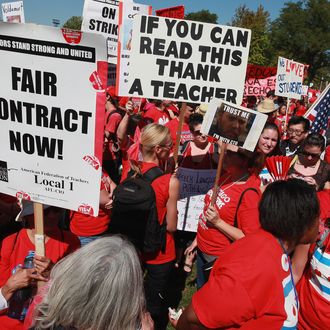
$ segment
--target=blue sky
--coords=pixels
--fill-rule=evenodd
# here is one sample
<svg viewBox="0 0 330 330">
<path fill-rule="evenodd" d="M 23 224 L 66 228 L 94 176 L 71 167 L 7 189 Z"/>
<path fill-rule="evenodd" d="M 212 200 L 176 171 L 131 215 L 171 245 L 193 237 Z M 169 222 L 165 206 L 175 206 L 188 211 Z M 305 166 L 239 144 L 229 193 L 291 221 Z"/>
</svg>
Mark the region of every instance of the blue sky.
<svg viewBox="0 0 330 330">
<path fill-rule="evenodd" d="M 186 13 L 207 9 L 217 14 L 218 16 L 218 23 L 223 24 L 230 22 L 237 7 L 245 3 L 250 9 L 255 10 L 261 3 L 267 11 L 269 11 L 272 20 L 278 17 L 280 10 L 284 5 L 287 0 L 223 0 L 167 0 L 140 0 L 135 2 L 152 5 L 153 10 L 179 5 L 184 5 Z M 61 25 L 72 16 L 81 16 L 83 8 L 84 0 L 23 0 L 24 4 L 25 16 L 26 22 L 47 25 L 52 25 L 52 19 L 56 18 L 60 20 Z M 0 0 L 0 3 L 6 3 L 12 1 L 6 0 Z"/>
</svg>

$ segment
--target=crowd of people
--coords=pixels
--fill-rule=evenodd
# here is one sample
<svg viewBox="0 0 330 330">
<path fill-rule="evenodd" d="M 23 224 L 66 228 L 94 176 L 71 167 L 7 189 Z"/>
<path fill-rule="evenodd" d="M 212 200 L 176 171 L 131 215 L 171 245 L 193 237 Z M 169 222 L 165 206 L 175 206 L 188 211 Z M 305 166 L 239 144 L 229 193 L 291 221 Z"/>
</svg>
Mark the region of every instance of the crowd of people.
<svg viewBox="0 0 330 330">
<path fill-rule="evenodd" d="M 254 151 L 248 151 L 238 146 L 223 143 L 203 134 L 201 125 L 208 106 L 190 103 L 181 105 L 167 100 L 153 100 L 119 97 L 114 93 L 114 88 L 109 87 L 106 92 L 103 169 L 100 187 L 100 211 L 97 217 L 44 205 L 45 234 L 45 256 L 33 255 L 33 268 L 24 267 L 26 258 L 35 248 L 35 233 L 32 203 L 24 203 L 19 223 L 14 220 L 20 210 L 15 198 L 1 194 L 0 205 L 1 250 L 0 261 L 0 329 L 94 329 L 135 330 L 166 329 L 169 320 L 176 329 L 233 329 L 327 329 L 330 321 L 330 248 L 329 229 L 330 207 L 330 150 L 325 137 L 317 133 L 309 133 L 310 121 L 303 116 L 307 110 L 302 101 L 292 102 L 288 105 L 271 92 L 257 104 L 247 99 L 244 105 L 269 116 Z M 178 202 L 181 198 L 180 171 L 186 169 L 197 171 L 217 170 L 220 154 L 224 154 L 222 172 L 215 191 L 211 187 L 199 192 L 205 195 L 196 233 L 177 229 L 178 215 Z M 196 258 L 197 272 L 197 291 L 179 318 L 168 316 L 168 307 L 174 307 L 167 298 L 169 290 L 173 289 L 172 275 L 179 271 L 189 276 Z M 290 157 L 290 167 L 284 180 L 276 180 L 267 166 L 267 160 L 274 156 Z M 28 303 L 18 317 L 13 311 L 16 293 L 25 288 L 31 288 Z M 125 202 L 120 192 L 131 193 Z"/>
</svg>

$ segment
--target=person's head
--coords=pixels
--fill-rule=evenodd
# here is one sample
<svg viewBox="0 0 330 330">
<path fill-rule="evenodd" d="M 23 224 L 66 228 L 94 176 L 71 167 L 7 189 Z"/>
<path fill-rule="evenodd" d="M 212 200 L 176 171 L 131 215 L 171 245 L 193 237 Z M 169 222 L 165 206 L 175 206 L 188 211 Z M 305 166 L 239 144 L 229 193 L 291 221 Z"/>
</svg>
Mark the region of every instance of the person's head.
<svg viewBox="0 0 330 330">
<path fill-rule="evenodd" d="M 279 115 L 283 115 L 282 116 L 286 114 L 286 108 L 287 108 L 285 104 L 281 104 L 279 107 L 278 111 Z"/>
<path fill-rule="evenodd" d="M 162 125 L 154 123 L 144 126 L 141 136 L 140 142 L 142 155 L 143 157 L 148 156 L 154 155 L 160 160 L 166 160 L 169 156 L 173 144 L 171 138 L 169 129 Z"/>
<path fill-rule="evenodd" d="M 184 116 L 184 120 L 187 124 L 189 121 L 190 116 L 194 113 L 198 105 L 199 104 L 192 103 L 188 103 L 187 102 Z"/>
<path fill-rule="evenodd" d="M 218 113 L 217 120 L 217 129 L 219 133 L 219 135 L 225 138 L 233 140 L 238 141 L 239 136 L 241 136 L 245 131 L 248 122 L 248 118 L 243 118 L 233 113 L 232 113 L 225 111 L 225 109 L 224 105 L 221 105 L 221 107 L 217 109 Z"/>
<path fill-rule="evenodd" d="M 262 152 L 265 156 L 269 156 L 275 149 L 278 145 L 280 136 L 279 131 L 277 125 L 276 125 L 272 123 L 266 123 L 259 138 L 257 145 L 257 149 Z"/>
<path fill-rule="evenodd" d="M 275 97 L 275 90 L 271 90 L 267 92 L 266 97 L 270 99 L 274 99 Z"/>
<path fill-rule="evenodd" d="M 268 185 L 262 196 L 259 206 L 259 217 L 262 228 L 267 231 L 277 238 L 287 242 L 292 247 L 300 243 L 305 244 L 315 242 L 318 232 L 319 217 L 320 211 L 319 202 L 314 188 L 303 180 L 295 179 L 290 179 L 286 181 L 277 181 Z"/>
<path fill-rule="evenodd" d="M 203 120 L 203 116 L 201 114 L 197 113 L 193 113 L 189 118 L 189 128 L 193 136 L 193 140 L 195 144 L 199 147 L 201 147 L 208 144 L 208 141 L 207 136 L 201 133 L 201 129 Z"/>
<path fill-rule="evenodd" d="M 288 124 L 288 128 L 287 131 L 289 138 L 290 142 L 295 145 L 299 145 L 306 137 L 308 135 L 308 131 L 310 127 L 310 123 L 309 120 L 301 116 L 294 116 L 289 120 Z"/>
<path fill-rule="evenodd" d="M 85 246 L 58 262 L 51 271 L 50 280 L 50 288 L 36 311 L 36 329 L 49 329 L 59 324 L 65 328 L 71 327 L 82 330 L 92 329 L 112 330 L 139 329 L 141 316 L 144 311 L 145 305 L 142 270 L 138 256 L 132 244 L 118 236 L 112 236 L 99 239 Z"/>
<path fill-rule="evenodd" d="M 319 161 L 321 153 L 324 151 L 325 147 L 325 139 L 321 134 L 315 133 L 310 133 L 302 143 L 298 155 L 300 163 L 301 163 L 305 166 L 313 166 Z"/>
</svg>

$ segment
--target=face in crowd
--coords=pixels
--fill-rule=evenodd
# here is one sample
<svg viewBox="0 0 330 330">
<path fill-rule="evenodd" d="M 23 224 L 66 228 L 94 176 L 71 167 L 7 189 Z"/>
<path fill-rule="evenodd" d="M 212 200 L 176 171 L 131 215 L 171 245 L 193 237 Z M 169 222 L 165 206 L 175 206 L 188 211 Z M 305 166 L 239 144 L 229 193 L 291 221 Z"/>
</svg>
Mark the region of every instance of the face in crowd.
<svg viewBox="0 0 330 330">
<path fill-rule="evenodd" d="M 294 124 L 289 126 L 287 131 L 289 138 L 290 142 L 295 145 L 299 145 L 306 137 L 308 133 L 309 132 L 305 131 L 304 125 L 301 123 L 297 124 Z"/>
<path fill-rule="evenodd" d="M 298 156 L 299 158 L 299 162 L 305 166 L 308 167 L 314 166 L 319 160 L 322 152 L 321 148 L 319 146 L 306 144 L 300 152 Z"/>
<path fill-rule="evenodd" d="M 241 118 L 227 112 L 221 111 L 218 116 L 217 125 L 217 126 L 220 136 L 233 140 L 238 141 L 239 136 L 243 134 L 245 131 L 247 124 L 247 119 Z"/>
<path fill-rule="evenodd" d="M 278 131 L 274 129 L 270 128 L 265 128 L 261 134 L 257 145 L 258 149 L 265 155 L 269 155 L 275 148 L 278 142 L 279 137 L 278 135 Z"/>
<path fill-rule="evenodd" d="M 208 143 L 208 141 L 207 136 L 201 133 L 201 130 L 202 124 L 198 124 L 193 127 L 192 136 L 193 134 L 193 140 L 197 147 L 203 147 L 204 145 Z"/>
</svg>

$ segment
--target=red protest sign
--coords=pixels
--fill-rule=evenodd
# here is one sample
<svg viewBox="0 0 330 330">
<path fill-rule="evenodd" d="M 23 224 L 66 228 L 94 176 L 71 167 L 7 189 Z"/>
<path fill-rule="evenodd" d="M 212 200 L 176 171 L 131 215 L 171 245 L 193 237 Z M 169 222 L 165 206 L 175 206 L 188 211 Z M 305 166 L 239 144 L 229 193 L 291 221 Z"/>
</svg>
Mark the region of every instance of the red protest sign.
<svg viewBox="0 0 330 330">
<path fill-rule="evenodd" d="M 181 6 L 177 6 L 168 8 L 161 9 L 154 11 L 156 12 L 156 16 L 166 17 L 179 19 L 183 19 L 184 17 L 184 7 L 182 4 Z"/>
<path fill-rule="evenodd" d="M 247 65 L 246 78 L 251 78 L 264 79 L 268 77 L 275 76 L 277 72 L 277 67 L 266 67 L 258 65 L 250 64 Z"/>
</svg>

